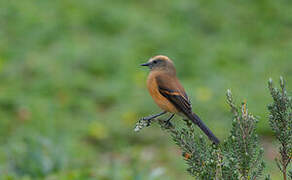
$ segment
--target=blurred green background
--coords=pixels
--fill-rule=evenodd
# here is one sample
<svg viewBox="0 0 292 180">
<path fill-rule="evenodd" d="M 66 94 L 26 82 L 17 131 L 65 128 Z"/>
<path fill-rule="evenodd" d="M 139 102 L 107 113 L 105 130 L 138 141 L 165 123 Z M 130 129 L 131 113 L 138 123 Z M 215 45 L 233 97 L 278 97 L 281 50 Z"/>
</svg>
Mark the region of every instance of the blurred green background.
<svg viewBox="0 0 292 180">
<path fill-rule="evenodd" d="M 133 132 L 134 125 L 140 117 L 159 112 L 148 93 L 145 85 L 148 69 L 138 66 L 153 56 L 160 54 L 166 55 L 173 59 L 177 68 L 178 75 L 192 100 L 193 108 L 221 140 L 227 137 L 231 126 L 232 116 L 226 103 L 225 96 L 226 89 L 231 88 L 237 102 L 248 101 L 249 111 L 259 118 L 258 131 L 265 149 L 266 171 L 270 173 L 273 179 L 281 179 L 273 159 L 277 154 L 277 144 L 268 125 L 266 105 L 271 101 L 267 88 L 267 80 L 271 76 L 276 82 L 281 74 L 292 88 L 292 0 L 247 0 L 225 1 L 187 0 L 178 1 L 134 0 L 61 0 L 28 0 L 22 1 L 0 0 L 0 169 L 0 179 L 66 179 L 91 179 L 112 180 L 127 179 L 131 180 L 158 179 L 166 180 L 191 179 L 185 170 L 186 166 L 179 150 L 171 141 L 168 135 L 162 132 L 157 125 L 137 133 Z M 180 118 L 176 117 L 174 122 L 178 123 Z"/>
</svg>

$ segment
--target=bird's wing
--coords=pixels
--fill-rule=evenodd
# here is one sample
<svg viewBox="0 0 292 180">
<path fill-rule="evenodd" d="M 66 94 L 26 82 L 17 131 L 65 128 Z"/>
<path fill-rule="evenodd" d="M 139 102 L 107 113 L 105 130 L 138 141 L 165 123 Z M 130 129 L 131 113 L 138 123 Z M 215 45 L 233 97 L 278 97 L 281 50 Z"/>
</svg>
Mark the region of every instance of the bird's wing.
<svg viewBox="0 0 292 180">
<path fill-rule="evenodd" d="M 156 79 L 158 86 L 159 92 L 166 98 L 180 111 L 187 114 L 190 113 L 191 113 L 192 109 L 190 101 L 184 89 L 180 83 L 177 78 L 170 78 L 166 76 L 157 76 Z"/>
</svg>

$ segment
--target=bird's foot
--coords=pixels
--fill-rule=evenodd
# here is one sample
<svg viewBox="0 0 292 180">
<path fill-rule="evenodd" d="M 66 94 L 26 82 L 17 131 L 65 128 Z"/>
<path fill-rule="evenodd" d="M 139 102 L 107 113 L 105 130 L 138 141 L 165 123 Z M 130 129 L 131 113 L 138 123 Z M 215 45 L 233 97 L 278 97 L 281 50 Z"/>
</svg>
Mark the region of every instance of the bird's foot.
<svg viewBox="0 0 292 180">
<path fill-rule="evenodd" d="M 157 117 L 158 117 L 166 113 L 166 111 L 164 111 L 158 114 L 153 115 L 141 118 L 143 119 L 141 120 L 148 121 L 149 125 L 148 126 L 152 123 L 150 122 Z"/>
<path fill-rule="evenodd" d="M 136 124 L 134 131 L 140 131 L 142 128 L 150 126 L 152 122 L 152 120 L 166 113 L 166 111 L 164 111 L 158 114 L 145 117 L 142 117 Z"/>
<path fill-rule="evenodd" d="M 174 116 L 176 114 L 173 114 L 164 122 L 168 125 L 172 125 L 170 122 L 170 121 Z"/>
<path fill-rule="evenodd" d="M 140 118 L 144 121 L 145 121 L 146 127 L 150 126 L 153 119 L 155 119 L 155 118 L 148 116 L 150 117 L 144 117 Z"/>
<path fill-rule="evenodd" d="M 140 119 L 150 121 L 153 119 L 155 119 L 155 117 L 151 116 L 146 116 L 148 117 L 143 117 Z"/>
</svg>

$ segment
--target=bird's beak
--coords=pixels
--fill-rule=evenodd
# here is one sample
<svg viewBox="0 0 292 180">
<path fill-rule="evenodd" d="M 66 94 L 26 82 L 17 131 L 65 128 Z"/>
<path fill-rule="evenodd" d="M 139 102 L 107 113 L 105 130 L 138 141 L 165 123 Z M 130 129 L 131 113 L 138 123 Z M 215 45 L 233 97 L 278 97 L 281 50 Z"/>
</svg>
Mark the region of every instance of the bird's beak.
<svg viewBox="0 0 292 180">
<path fill-rule="evenodd" d="M 149 66 L 150 64 L 148 61 L 147 63 L 141 64 L 141 66 Z"/>
</svg>

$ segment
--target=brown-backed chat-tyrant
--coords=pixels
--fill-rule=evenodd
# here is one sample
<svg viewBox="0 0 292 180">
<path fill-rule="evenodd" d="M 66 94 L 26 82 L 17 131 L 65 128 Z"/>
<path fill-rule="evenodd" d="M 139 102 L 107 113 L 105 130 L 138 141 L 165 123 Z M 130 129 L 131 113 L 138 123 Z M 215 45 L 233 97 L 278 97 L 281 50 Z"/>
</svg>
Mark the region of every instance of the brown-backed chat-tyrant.
<svg viewBox="0 0 292 180">
<path fill-rule="evenodd" d="M 168 122 L 176 113 L 187 118 L 200 127 L 200 128 L 208 137 L 212 141 L 216 144 L 220 144 L 218 139 L 196 114 L 192 112 L 192 108 L 191 103 L 183 87 L 176 76 L 176 71 L 173 62 L 169 58 L 165 56 L 160 55 L 152 58 L 146 63 L 140 65 L 149 67 L 150 71 L 147 81 L 147 86 L 150 94 L 155 102 L 163 111 L 159 114 L 143 118 L 150 120 L 157 117 L 169 112 L 173 114 L 168 118 Z"/>
</svg>

